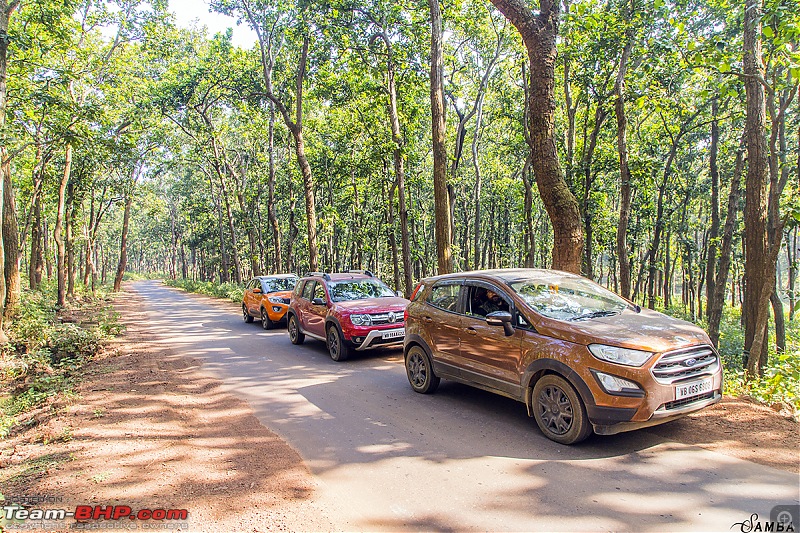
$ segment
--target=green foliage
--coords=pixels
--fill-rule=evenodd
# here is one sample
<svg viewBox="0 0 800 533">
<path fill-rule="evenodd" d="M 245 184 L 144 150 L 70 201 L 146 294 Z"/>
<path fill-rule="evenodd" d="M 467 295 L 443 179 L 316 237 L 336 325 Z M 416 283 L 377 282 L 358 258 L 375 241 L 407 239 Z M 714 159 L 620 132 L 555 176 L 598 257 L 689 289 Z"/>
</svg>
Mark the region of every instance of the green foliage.
<svg viewBox="0 0 800 533">
<path fill-rule="evenodd" d="M 84 296 L 57 312 L 53 308 L 54 288 L 52 283 L 44 283 L 39 291 L 23 291 L 20 304 L 10 323 L 9 341 L 0 352 L 0 383 L 5 389 L 13 392 L 0 400 L 0 438 L 7 436 L 16 424 L 19 416 L 41 405 L 49 398 L 58 395 L 69 396 L 83 365 L 97 354 L 108 339 L 120 334 L 124 328 L 119 322 L 119 316 L 110 306 L 107 295 L 102 290 L 99 297 Z"/>
<path fill-rule="evenodd" d="M 204 294 L 212 297 L 228 299 L 234 302 L 241 303 L 243 298 L 244 290 L 243 286 L 233 283 L 224 283 L 220 284 L 211 282 L 205 282 L 186 279 L 168 280 L 163 281 L 167 286 L 179 288 L 189 292 Z"/>
</svg>

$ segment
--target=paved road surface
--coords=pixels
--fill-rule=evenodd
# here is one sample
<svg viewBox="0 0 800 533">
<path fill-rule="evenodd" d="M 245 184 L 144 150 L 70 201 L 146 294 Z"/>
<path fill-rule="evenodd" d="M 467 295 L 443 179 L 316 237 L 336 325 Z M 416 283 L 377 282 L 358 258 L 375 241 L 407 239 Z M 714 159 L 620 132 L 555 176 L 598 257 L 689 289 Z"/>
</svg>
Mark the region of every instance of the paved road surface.
<svg viewBox="0 0 800 533">
<path fill-rule="evenodd" d="M 139 282 L 133 288 L 145 298 L 150 324 L 159 340 L 180 354 L 204 360 L 206 369 L 223 381 L 227 390 L 248 401 L 263 424 L 279 434 L 301 454 L 317 480 L 317 499 L 337 528 L 344 530 L 621 531 L 731 531 L 732 524 L 748 519 L 753 512 L 765 519 L 774 505 L 800 503 L 797 475 L 663 439 L 646 430 L 608 437 L 593 437 L 581 446 L 567 447 L 548 441 L 527 416 L 523 404 L 447 381 L 433 395 L 414 394 L 406 379 L 400 350 L 370 351 L 342 364 L 331 361 L 322 342 L 308 339 L 303 346 L 292 346 L 284 329 L 265 331 L 257 324 L 245 324 L 236 311 L 162 286 L 159 282 Z"/>
</svg>

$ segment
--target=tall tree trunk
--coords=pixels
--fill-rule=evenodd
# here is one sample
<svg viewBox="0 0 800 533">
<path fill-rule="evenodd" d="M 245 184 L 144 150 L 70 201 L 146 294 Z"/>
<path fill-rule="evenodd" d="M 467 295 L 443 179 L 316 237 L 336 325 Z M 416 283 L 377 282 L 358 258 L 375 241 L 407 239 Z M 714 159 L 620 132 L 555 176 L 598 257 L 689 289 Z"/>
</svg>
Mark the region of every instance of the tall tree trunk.
<svg viewBox="0 0 800 533">
<path fill-rule="evenodd" d="M 624 101 L 625 97 L 625 78 L 633 45 L 632 31 L 630 28 L 626 33 L 626 42 L 621 57 L 614 90 L 616 95 L 615 106 L 615 111 L 617 123 L 617 148 L 620 165 L 620 193 L 619 220 L 616 235 L 616 250 L 619 267 L 619 289 L 623 297 L 631 299 L 631 269 L 627 237 L 632 198 L 631 175 L 628 160 L 627 137 L 627 120 Z"/>
<path fill-rule="evenodd" d="M 738 150 L 736 158 L 734 172 L 731 178 L 726 217 L 723 229 L 722 243 L 719 256 L 719 265 L 717 269 L 713 296 L 708 306 L 709 310 L 709 335 L 715 347 L 719 346 L 719 331 L 722 313 L 725 303 L 725 293 L 732 257 L 732 251 L 740 191 L 741 176 L 744 170 L 744 136 Z"/>
<path fill-rule="evenodd" d="M 74 194 L 74 184 L 70 180 L 67 189 L 65 221 L 65 242 L 67 285 L 67 297 L 71 299 L 75 299 L 75 258 L 74 235 L 74 219 L 75 215 Z"/>
<path fill-rule="evenodd" d="M 4 313 L 7 321 L 19 304 L 21 292 L 20 261 L 22 256 L 19 252 L 19 233 L 16 215 L 16 210 L 13 187 L 11 177 L 10 163 L 6 158 L 2 164 L 2 178 L 4 182 L 3 193 L 2 232 L 2 238 L 4 242 L 6 296 Z"/>
<path fill-rule="evenodd" d="M 435 218 L 435 240 L 437 249 L 438 273 L 443 274 L 452 272 L 453 266 L 451 247 L 451 222 L 449 200 L 447 186 L 447 155 L 445 143 L 445 115 L 443 89 L 443 56 L 442 23 L 439 0 L 428 0 L 431 16 L 431 43 L 430 88 L 432 123 L 433 165 L 434 204 Z"/>
<path fill-rule="evenodd" d="M 706 316 L 710 322 L 711 310 L 711 303 L 715 291 L 716 275 L 715 271 L 717 262 L 718 240 L 720 227 L 719 198 L 719 173 L 717 161 L 719 136 L 718 111 L 718 98 L 713 98 L 712 103 L 712 114 L 710 154 L 709 164 L 711 179 L 711 226 L 709 232 L 709 241 L 705 275 L 707 304 L 706 309 Z"/>
<path fill-rule="evenodd" d="M 583 215 L 584 219 L 584 251 L 582 272 L 585 277 L 593 278 L 593 227 L 594 223 L 593 214 L 593 208 L 591 204 L 591 195 L 593 183 L 593 176 L 592 169 L 593 157 L 597 144 L 599 134 L 608 112 L 603 109 L 601 100 L 598 97 L 594 120 L 594 125 L 590 135 L 588 147 L 585 150 L 582 162 L 582 169 L 584 173 Z"/>
<path fill-rule="evenodd" d="M 129 230 L 130 215 L 133 198 L 133 191 L 131 190 L 125 198 L 125 205 L 123 219 L 123 224 L 120 243 L 120 251 L 118 264 L 113 287 L 113 292 L 119 292 L 121 289 L 121 284 L 127 265 L 127 242 Z"/>
<path fill-rule="evenodd" d="M 791 238 L 787 237 L 787 259 L 789 267 L 788 274 L 788 292 L 790 305 L 789 310 L 789 321 L 792 321 L 796 308 L 796 291 L 795 293 L 798 266 L 797 263 L 797 237 L 798 229 L 796 226 L 790 232 Z"/>
<path fill-rule="evenodd" d="M 770 276 L 768 264 L 769 246 L 767 231 L 767 173 L 768 157 L 766 113 L 764 87 L 758 80 L 764 78 L 764 67 L 762 59 L 761 26 L 762 0 L 745 0 L 745 9 L 743 52 L 743 69 L 745 76 L 746 104 L 747 170 L 745 193 L 745 277 L 746 287 L 743 310 L 745 329 L 744 350 L 748 353 L 747 374 L 751 377 L 762 374 L 768 355 L 765 339 L 768 314 L 768 300 L 774 285 L 774 271 Z"/>
<path fill-rule="evenodd" d="M 274 107 L 274 103 L 270 102 L 270 116 L 268 134 L 269 166 L 268 195 L 268 217 L 270 225 L 272 229 L 274 252 L 274 272 L 280 272 L 284 267 L 282 253 L 282 239 L 280 227 L 277 216 L 275 192 L 276 182 L 275 154 L 274 133 L 275 116 Z"/>
<path fill-rule="evenodd" d="M 555 140 L 554 127 L 555 100 L 554 95 L 556 51 L 556 41 L 558 30 L 560 1 L 542 0 L 538 14 L 531 10 L 526 0 L 491 0 L 492 4 L 500 10 L 518 30 L 526 47 L 530 63 L 529 130 L 533 166 L 539 192 L 553 226 L 554 242 L 552 257 L 552 268 L 579 273 L 584 242 L 580 210 L 576 199 L 567 185 L 559 162 Z"/>
<path fill-rule="evenodd" d="M 9 42 L 8 31 L 10 17 L 19 4 L 19 0 L 0 0 L 0 132 L 5 132 L 5 123 L 7 92 L 6 80 L 7 76 L 7 51 Z M 6 268 L 4 246 L 0 238 L 0 306 L 5 306 L 6 292 L 5 272 Z M 8 340 L 3 327 L 5 308 L 0 308 L 0 345 Z M 0 145 L 0 161 L 5 161 L 8 156 L 5 145 Z M 4 165 L 0 165 L 0 186 L 6 182 Z M 0 205 L 5 203 L 0 201 Z"/>
<path fill-rule="evenodd" d="M 57 260 L 56 274 L 57 278 L 57 307 L 63 307 L 66 302 L 66 266 L 65 245 L 63 232 L 66 204 L 66 191 L 71 172 L 72 157 L 73 145 L 68 141 L 65 148 L 65 165 L 59 189 L 56 221 L 54 229 L 54 240 L 56 244 Z"/>
</svg>

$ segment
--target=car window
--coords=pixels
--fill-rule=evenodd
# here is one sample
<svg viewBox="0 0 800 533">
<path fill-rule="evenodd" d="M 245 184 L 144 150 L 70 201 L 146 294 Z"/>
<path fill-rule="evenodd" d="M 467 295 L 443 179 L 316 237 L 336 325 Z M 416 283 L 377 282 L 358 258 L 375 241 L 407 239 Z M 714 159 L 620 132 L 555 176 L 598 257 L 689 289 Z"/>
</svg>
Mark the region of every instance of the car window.
<svg viewBox="0 0 800 533">
<path fill-rule="evenodd" d="M 509 285 L 528 305 L 532 309 L 545 317 L 569 321 L 582 320 L 618 314 L 630 306 L 627 302 L 615 294 L 587 279 L 570 276 L 564 276 L 557 279 L 549 279 L 545 280 L 533 278 L 515 281 Z"/>
<path fill-rule="evenodd" d="M 459 293 L 461 284 L 448 284 L 437 285 L 433 287 L 427 299 L 427 303 L 435 307 L 449 311 L 456 311 Z"/>
<path fill-rule="evenodd" d="M 315 283 L 313 280 L 309 280 L 305 282 L 305 285 L 302 293 L 302 297 L 308 300 L 311 300 L 312 296 L 312 294 Z"/>
<path fill-rule="evenodd" d="M 395 293 L 381 281 L 373 278 L 367 279 L 349 280 L 333 282 L 329 282 L 329 289 L 332 301 L 335 302 L 357 300 L 372 298 L 387 297 L 394 297 Z"/>
<path fill-rule="evenodd" d="M 326 300 L 326 296 L 324 288 L 322 284 L 320 283 L 316 283 L 313 294 L 313 299 L 320 298 L 324 300 Z"/>
<path fill-rule="evenodd" d="M 272 279 L 268 279 L 262 280 L 262 288 L 265 293 L 269 293 L 283 291 L 289 291 L 293 290 L 298 280 L 294 278 L 274 278 Z"/>
<path fill-rule="evenodd" d="M 466 302 L 466 314 L 478 317 L 484 317 L 492 312 L 499 311 L 504 311 L 508 312 L 511 309 L 510 302 L 506 295 L 499 291 L 491 289 L 485 286 L 473 285 L 468 285 L 465 287 L 468 291 L 468 296 Z"/>
</svg>

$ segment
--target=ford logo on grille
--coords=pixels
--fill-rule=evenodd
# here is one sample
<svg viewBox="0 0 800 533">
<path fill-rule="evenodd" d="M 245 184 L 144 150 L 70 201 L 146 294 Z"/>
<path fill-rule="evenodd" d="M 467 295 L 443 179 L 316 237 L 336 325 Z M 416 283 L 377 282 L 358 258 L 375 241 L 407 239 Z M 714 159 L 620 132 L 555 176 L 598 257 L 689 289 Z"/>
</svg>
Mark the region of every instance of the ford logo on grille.
<svg viewBox="0 0 800 533">
<path fill-rule="evenodd" d="M 685 360 L 683 363 L 684 366 L 688 367 L 692 367 L 696 365 L 697 363 L 697 359 L 693 358 L 692 358 Z"/>
<path fill-rule="evenodd" d="M 397 319 L 396 314 L 393 312 L 389 312 L 388 315 L 388 322 L 391 323 L 395 323 Z"/>
</svg>

